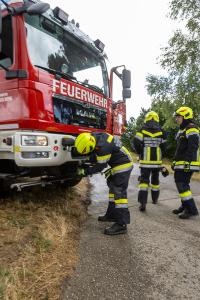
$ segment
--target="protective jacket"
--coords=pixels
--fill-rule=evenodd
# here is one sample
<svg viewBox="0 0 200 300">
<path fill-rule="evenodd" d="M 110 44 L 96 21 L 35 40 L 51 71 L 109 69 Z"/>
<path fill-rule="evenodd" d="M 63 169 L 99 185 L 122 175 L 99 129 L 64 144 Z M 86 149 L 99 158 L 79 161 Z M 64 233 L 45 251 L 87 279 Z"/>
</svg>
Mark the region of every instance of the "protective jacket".
<svg viewBox="0 0 200 300">
<path fill-rule="evenodd" d="M 107 209 L 106 216 L 115 219 L 117 223 L 122 225 L 130 223 L 130 213 L 128 209 L 127 189 L 130 176 L 133 165 L 132 157 L 126 148 L 122 146 L 121 141 L 117 138 L 109 134 L 105 133 L 95 133 L 97 132 L 91 134 L 96 139 L 96 144 L 95 149 L 90 156 L 90 166 L 86 170 L 86 175 L 89 175 L 100 172 L 109 165 L 111 168 L 107 172 L 106 179 L 107 177 L 107 184 L 109 188 L 109 204 Z"/>
<path fill-rule="evenodd" d="M 141 129 L 141 130 L 136 133 L 136 135 L 133 140 L 133 147 L 137 153 L 138 153 L 140 158 L 139 163 L 140 161 L 140 167 L 147 168 L 160 168 L 160 167 L 162 163 L 162 157 L 165 149 L 166 135 L 159 125 L 159 123 L 153 120 L 150 120 L 145 123 Z"/>
<path fill-rule="evenodd" d="M 199 129 L 191 120 L 190 123 L 188 123 L 184 122 L 177 134 L 176 138 L 177 142 L 177 146 L 174 159 L 174 169 L 177 170 L 184 170 L 187 163 L 188 164 L 189 162 L 189 169 L 192 171 L 199 171 L 200 169 L 199 145 Z"/>
<path fill-rule="evenodd" d="M 124 147 L 119 139 L 107 133 L 100 133 L 102 132 L 96 133 L 97 132 L 91 134 L 94 136 L 96 141 L 96 145 L 95 150 L 90 156 L 90 162 L 95 164 L 92 166 L 90 166 L 86 172 L 89 175 L 100 172 L 109 165 L 111 167 L 111 171 L 112 175 L 123 172 L 125 172 L 133 169 L 133 163 L 132 158 L 128 150 Z"/>
</svg>

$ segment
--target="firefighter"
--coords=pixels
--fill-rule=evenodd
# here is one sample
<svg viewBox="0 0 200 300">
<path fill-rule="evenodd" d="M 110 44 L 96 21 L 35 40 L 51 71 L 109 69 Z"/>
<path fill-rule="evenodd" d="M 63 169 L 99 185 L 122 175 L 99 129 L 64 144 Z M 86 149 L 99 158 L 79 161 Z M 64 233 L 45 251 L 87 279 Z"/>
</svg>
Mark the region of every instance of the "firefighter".
<svg viewBox="0 0 200 300">
<path fill-rule="evenodd" d="M 111 167 L 105 173 L 107 180 L 107 184 L 109 188 L 109 201 L 107 210 L 104 216 L 99 216 L 98 221 L 107 222 L 114 222 L 112 226 L 105 229 L 104 234 L 110 235 L 123 234 L 127 232 L 127 226 L 130 222 L 130 213 L 128 207 L 127 191 L 129 179 L 133 166 L 133 164 L 131 156 L 127 149 L 122 145 L 120 140 L 107 133 L 95 132 L 91 133 L 82 133 L 75 139 L 75 147 L 78 153 L 84 155 L 88 154 L 90 158 L 90 163 L 88 167 L 85 165 L 77 171 L 81 175 L 91 175 L 100 172 L 109 165 Z"/>
<path fill-rule="evenodd" d="M 172 169 L 174 170 L 174 177 L 178 192 L 181 199 L 181 206 L 177 209 L 173 210 L 173 213 L 179 215 L 179 218 L 183 219 L 187 219 L 193 216 L 198 215 L 198 211 L 190 189 L 190 180 L 194 171 L 199 171 L 200 167 L 199 156 L 199 129 L 195 124 L 193 120 L 193 112 L 191 108 L 183 106 L 176 110 L 175 114 L 176 118 L 176 122 L 180 127 L 176 137 L 177 143 Z"/>
<path fill-rule="evenodd" d="M 150 185 L 151 191 L 152 203 L 157 204 L 159 196 L 160 191 L 159 178 L 159 173 L 161 169 L 162 160 L 162 156 L 164 151 L 165 146 L 165 133 L 161 128 L 159 124 L 159 118 L 158 114 L 154 111 L 149 111 L 145 117 L 144 124 L 141 129 L 141 130 L 137 132 L 133 140 L 132 144 L 133 148 L 139 155 L 140 171 L 141 173 L 138 179 L 139 183 L 138 202 L 140 203 L 139 210 L 143 213 L 146 209 L 148 194 L 148 189 Z"/>
</svg>

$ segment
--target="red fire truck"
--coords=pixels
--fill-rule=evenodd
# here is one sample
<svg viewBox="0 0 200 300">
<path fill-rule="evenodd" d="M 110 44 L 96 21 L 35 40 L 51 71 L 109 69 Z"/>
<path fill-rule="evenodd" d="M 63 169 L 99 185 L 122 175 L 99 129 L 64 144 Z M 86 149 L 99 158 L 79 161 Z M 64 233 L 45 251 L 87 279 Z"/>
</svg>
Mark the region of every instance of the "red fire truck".
<svg viewBox="0 0 200 300">
<path fill-rule="evenodd" d="M 69 186 L 77 184 L 80 180 L 76 174 L 77 168 L 84 158 L 77 155 L 73 147 L 75 137 L 81 132 L 104 131 L 118 136 L 122 134 L 125 121 L 126 108 L 125 101 L 131 96 L 130 85 L 130 71 L 123 66 L 113 67 L 108 76 L 106 64 L 106 55 L 104 51 L 104 44 L 98 39 L 94 41 L 81 31 L 78 24 L 73 20 L 69 21 L 69 15 L 57 7 L 51 11 L 49 4 L 36 0 L 17 0 L 7 1 L 0 0 L 1 7 L 0 12 L 0 189 L 13 188 L 20 190 L 27 186 L 39 184 L 49 184 L 53 182 L 61 182 Z M 113 101 L 113 80 L 116 76 L 122 81 L 122 101 Z"/>
</svg>

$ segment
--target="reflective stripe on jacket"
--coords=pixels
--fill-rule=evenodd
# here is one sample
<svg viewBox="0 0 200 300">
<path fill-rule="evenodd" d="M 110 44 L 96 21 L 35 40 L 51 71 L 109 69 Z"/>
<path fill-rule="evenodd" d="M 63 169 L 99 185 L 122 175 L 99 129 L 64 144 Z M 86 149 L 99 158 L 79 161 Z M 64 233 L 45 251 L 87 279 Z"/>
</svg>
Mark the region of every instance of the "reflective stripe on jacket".
<svg viewBox="0 0 200 300">
<path fill-rule="evenodd" d="M 165 134 L 157 122 L 149 121 L 148 123 L 143 126 L 141 130 L 137 132 L 134 138 L 133 142 L 134 148 L 139 155 L 140 157 L 139 164 L 140 162 L 140 167 L 149 168 L 160 168 L 160 167 L 162 163 L 162 156 L 164 148 L 163 146 L 166 141 L 165 136 Z"/>
<path fill-rule="evenodd" d="M 186 126 L 188 127 L 178 131 L 176 138 L 177 142 L 177 146 L 175 154 L 174 165 L 174 169 L 177 170 L 183 170 L 186 168 L 186 164 L 190 163 L 189 164 L 189 170 L 194 171 L 199 171 L 200 169 L 200 163 L 199 142 L 199 130 L 195 124 L 191 123 Z"/>
<path fill-rule="evenodd" d="M 90 158 L 90 162 L 95 163 L 95 165 L 94 165 L 88 169 L 88 175 L 100 172 L 109 165 L 111 168 L 111 174 L 115 174 L 128 171 L 132 169 L 133 167 L 133 163 L 132 158 L 129 152 L 122 144 L 119 138 L 118 138 L 107 133 L 103 133 L 99 132 L 97 133 L 92 133 L 92 134 L 95 138 L 96 142 L 96 146 L 94 151 L 91 155 Z"/>
</svg>

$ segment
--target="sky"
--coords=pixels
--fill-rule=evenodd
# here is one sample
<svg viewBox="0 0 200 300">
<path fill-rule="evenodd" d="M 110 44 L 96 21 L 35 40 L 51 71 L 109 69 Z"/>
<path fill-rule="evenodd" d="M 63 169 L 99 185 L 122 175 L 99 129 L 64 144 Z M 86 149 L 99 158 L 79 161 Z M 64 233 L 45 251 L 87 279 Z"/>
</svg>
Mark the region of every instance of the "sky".
<svg viewBox="0 0 200 300">
<path fill-rule="evenodd" d="M 169 0 L 112 0 L 103 0 L 99 1 L 89 0 L 76 0 L 72 1 L 60 0 L 43 0 L 50 4 L 53 9 L 56 5 L 69 14 L 69 20 L 73 19 L 80 24 L 80 29 L 90 36 L 93 40 L 100 39 L 105 45 L 105 50 L 109 59 L 109 66 L 112 67 L 125 64 L 127 69 L 131 70 L 132 97 L 127 100 L 127 120 L 132 116 L 136 118 L 139 114 L 142 107 L 148 108 L 151 104 L 150 96 L 149 98 L 145 87 L 146 83 L 145 79 L 148 74 L 163 75 L 164 72 L 156 61 L 161 53 L 160 48 L 167 46 L 168 41 L 178 25 L 171 20 L 166 16 L 169 12 Z"/>
</svg>

